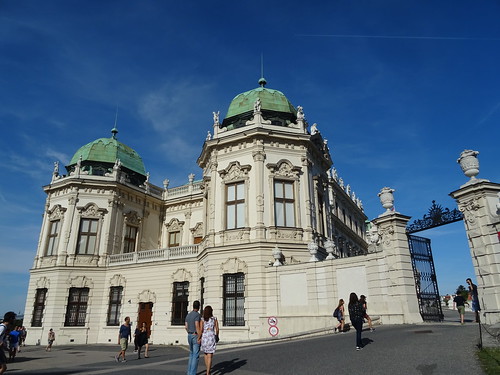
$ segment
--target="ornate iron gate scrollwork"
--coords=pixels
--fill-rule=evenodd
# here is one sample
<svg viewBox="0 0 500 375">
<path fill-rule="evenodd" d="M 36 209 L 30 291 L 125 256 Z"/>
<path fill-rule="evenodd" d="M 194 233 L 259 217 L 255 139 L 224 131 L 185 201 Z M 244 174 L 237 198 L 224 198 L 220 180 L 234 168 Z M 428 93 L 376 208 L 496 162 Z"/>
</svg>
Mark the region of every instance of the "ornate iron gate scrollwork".
<svg viewBox="0 0 500 375">
<path fill-rule="evenodd" d="M 424 321 L 443 321 L 443 315 L 432 254 L 431 248 L 430 239 L 416 236 L 408 234 L 408 239 L 411 258 L 416 288 L 416 291 L 419 304 L 420 313 Z"/>
</svg>

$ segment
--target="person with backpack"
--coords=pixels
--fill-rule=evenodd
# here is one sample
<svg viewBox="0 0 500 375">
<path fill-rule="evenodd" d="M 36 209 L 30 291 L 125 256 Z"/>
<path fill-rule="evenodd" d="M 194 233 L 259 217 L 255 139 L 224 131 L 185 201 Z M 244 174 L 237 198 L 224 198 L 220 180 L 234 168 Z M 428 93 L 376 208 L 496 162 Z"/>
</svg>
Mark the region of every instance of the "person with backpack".
<svg viewBox="0 0 500 375">
<path fill-rule="evenodd" d="M 5 354 L 5 350 L 7 350 L 7 342 L 8 344 L 7 335 L 9 332 L 9 325 L 13 324 L 16 318 L 16 314 L 10 310 L 9 312 L 5 313 L 3 321 L 0 325 L 0 374 L 4 374 L 7 369 L 7 359 Z"/>
<path fill-rule="evenodd" d="M 344 300 L 340 299 L 337 307 L 334 311 L 333 316 L 338 320 L 339 324 L 335 327 L 334 332 L 335 333 L 339 332 L 344 333 L 344 326 L 345 322 L 344 315 L 345 317 L 344 310 Z"/>
</svg>

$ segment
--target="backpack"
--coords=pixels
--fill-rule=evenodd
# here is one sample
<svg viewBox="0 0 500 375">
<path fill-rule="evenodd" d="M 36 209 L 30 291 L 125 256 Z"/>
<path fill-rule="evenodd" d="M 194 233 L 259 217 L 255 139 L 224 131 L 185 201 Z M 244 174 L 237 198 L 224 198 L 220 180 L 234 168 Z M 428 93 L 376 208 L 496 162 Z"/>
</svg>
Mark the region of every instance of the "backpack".
<svg viewBox="0 0 500 375">
<path fill-rule="evenodd" d="M 333 314 L 333 318 L 334 317 L 338 319 L 339 315 L 340 312 L 338 307 L 334 310 Z"/>
</svg>

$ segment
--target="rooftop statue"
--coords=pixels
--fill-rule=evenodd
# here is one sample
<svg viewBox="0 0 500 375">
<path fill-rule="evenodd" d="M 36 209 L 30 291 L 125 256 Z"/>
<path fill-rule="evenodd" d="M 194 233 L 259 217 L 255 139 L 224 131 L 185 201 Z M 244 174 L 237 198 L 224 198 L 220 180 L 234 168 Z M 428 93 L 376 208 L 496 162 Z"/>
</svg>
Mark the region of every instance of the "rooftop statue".
<svg viewBox="0 0 500 375">
<path fill-rule="evenodd" d="M 220 111 L 216 111 L 218 112 L 213 112 L 213 116 L 214 126 L 217 125 L 221 124 L 220 123 L 219 120 L 220 122 Z"/>
<path fill-rule="evenodd" d="M 298 107 L 297 105 L 297 119 L 303 120 L 305 116 L 304 117 L 303 107 L 299 105 Z"/>
<path fill-rule="evenodd" d="M 317 128 L 317 124 L 315 122 L 311 127 L 310 134 L 312 135 L 314 135 L 320 132 L 319 131 Z"/>
</svg>

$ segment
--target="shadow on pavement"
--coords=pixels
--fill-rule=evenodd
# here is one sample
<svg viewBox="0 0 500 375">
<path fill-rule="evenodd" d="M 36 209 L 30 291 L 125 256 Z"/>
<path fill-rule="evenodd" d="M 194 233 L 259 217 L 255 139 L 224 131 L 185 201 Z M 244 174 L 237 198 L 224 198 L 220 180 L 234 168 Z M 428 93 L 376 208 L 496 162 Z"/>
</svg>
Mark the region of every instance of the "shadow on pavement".
<svg viewBox="0 0 500 375">
<path fill-rule="evenodd" d="M 212 368 L 214 375 L 220 375 L 229 373 L 234 371 L 246 365 L 247 364 L 247 360 L 239 360 L 239 358 L 235 358 L 235 359 L 218 363 L 212 367 Z"/>
</svg>

